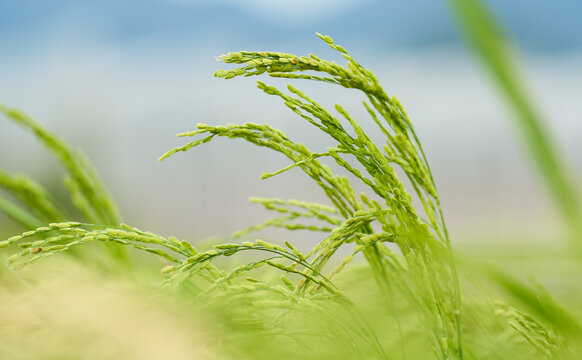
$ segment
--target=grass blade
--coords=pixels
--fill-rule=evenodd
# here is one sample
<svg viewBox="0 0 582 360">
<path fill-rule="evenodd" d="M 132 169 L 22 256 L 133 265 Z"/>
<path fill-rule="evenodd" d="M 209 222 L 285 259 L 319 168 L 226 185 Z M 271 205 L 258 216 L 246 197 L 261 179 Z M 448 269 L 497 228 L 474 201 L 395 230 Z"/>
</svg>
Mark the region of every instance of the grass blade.
<svg viewBox="0 0 582 360">
<path fill-rule="evenodd" d="M 448 0 L 456 14 L 458 23 L 465 37 L 491 74 L 510 103 L 516 113 L 516 124 L 538 170 L 562 215 L 568 223 L 578 243 L 582 245 L 582 209 L 578 196 L 571 183 L 553 143 L 544 127 L 543 120 L 534 107 L 532 102 L 523 86 L 518 75 L 518 64 L 515 60 L 511 46 L 511 39 L 504 31 L 499 23 L 483 2 L 479 0 Z"/>
</svg>

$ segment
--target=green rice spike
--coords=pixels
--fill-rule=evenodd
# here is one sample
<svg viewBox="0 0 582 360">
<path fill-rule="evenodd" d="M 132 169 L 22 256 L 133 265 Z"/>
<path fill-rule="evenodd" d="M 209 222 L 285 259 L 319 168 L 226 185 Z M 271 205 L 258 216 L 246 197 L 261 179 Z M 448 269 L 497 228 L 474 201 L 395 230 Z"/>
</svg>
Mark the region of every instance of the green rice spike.
<svg viewBox="0 0 582 360">
<path fill-rule="evenodd" d="M 86 197 L 87 201 L 99 215 L 100 223 L 115 225 L 120 224 L 118 211 L 114 202 L 109 193 L 84 154 L 77 150 L 75 150 L 63 141 L 43 128 L 31 118 L 18 110 L 0 106 L 0 110 L 6 117 L 27 130 L 31 131 L 39 140 L 59 161 L 71 176 L 72 180 L 77 183 L 82 196 Z"/>
</svg>

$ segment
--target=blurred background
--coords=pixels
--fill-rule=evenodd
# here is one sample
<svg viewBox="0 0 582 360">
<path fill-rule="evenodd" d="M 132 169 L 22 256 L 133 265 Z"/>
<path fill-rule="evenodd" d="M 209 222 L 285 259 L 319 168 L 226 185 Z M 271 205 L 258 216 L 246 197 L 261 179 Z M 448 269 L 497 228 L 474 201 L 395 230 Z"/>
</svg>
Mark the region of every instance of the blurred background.
<svg viewBox="0 0 582 360">
<path fill-rule="evenodd" d="M 214 60 L 216 55 L 237 50 L 272 50 L 304 55 L 311 53 L 342 62 L 314 33 L 328 34 L 377 75 L 388 93 L 399 97 L 414 123 L 432 166 L 454 242 L 474 243 L 557 239 L 564 228 L 518 136 L 513 113 L 493 81 L 462 40 L 447 2 L 426 0 L 400 1 L 349 0 L 293 1 L 243 0 L 41 1 L 0 1 L 0 103 L 20 109 L 89 154 L 117 199 L 126 222 L 143 229 L 196 241 L 212 236 L 227 236 L 236 230 L 264 220 L 268 215 L 247 200 L 250 195 L 325 201 L 319 189 L 297 169 L 267 180 L 259 180 L 260 173 L 288 166 L 288 159 L 240 141 L 221 139 L 158 164 L 160 154 L 185 142 L 174 134 L 193 129 L 196 122 L 216 124 L 266 121 L 319 152 L 332 144 L 275 100 L 257 91 L 253 77 L 226 81 L 211 77 L 213 72 L 226 66 Z M 537 0 L 491 1 L 486 2 L 517 42 L 522 73 L 547 129 L 579 190 L 582 179 L 582 124 L 579 106 L 582 95 L 582 2 L 572 0 L 553 3 Z M 32 137 L 4 119 L 0 123 L 0 168 L 27 173 L 62 197 L 68 196 L 62 184 L 62 169 Z M 339 102 L 373 132 L 357 93 L 324 85 L 302 82 L 295 85 L 326 106 Z M 14 234 L 17 225 L 0 215 L 0 236 Z M 264 79 L 268 83 L 282 86 L 287 82 Z"/>
</svg>

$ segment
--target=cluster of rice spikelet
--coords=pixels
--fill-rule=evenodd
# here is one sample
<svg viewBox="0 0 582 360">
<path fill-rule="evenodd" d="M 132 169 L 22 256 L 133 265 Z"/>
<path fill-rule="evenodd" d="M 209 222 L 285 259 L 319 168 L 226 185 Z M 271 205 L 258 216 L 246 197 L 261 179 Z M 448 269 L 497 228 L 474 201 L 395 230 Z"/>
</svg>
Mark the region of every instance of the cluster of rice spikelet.
<svg viewBox="0 0 582 360">
<path fill-rule="evenodd" d="M 347 66 L 324 60 L 314 55 L 298 56 L 277 52 L 240 51 L 220 56 L 218 60 L 242 66 L 234 69 L 216 71 L 215 76 L 226 79 L 267 74 L 271 77 L 320 81 L 362 91 L 367 99 L 364 105 L 372 120 L 385 136 L 386 142 L 381 145 L 374 143 L 354 118 L 340 104 L 335 104 L 336 116 L 294 86 L 288 85 L 288 94 L 258 80 L 258 88 L 267 94 L 279 97 L 289 109 L 329 136 L 333 142 L 324 152 L 313 152 L 301 143 L 292 140 L 281 131 L 266 124 L 249 123 L 220 126 L 197 124 L 197 130 L 180 134 L 181 137 L 198 137 L 193 141 L 173 149 L 162 156 L 162 160 L 180 151 L 186 151 L 218 137 L 240 138 L 258 146 L 266 147 L 284 155 L 293 163 L 275 173 L 265 173 L 260 177 L 267 178 L 296 167 L 300 168 L 321 187 L 333 205 L 333 211 L 343 220 L 322 218 L 308 208 L 306 213 L 290 212 L 282 200 L 260 200 L 267 208 L 288 215 L 273 219 L 245 231 L 249 231 L 269 226 L 327 231 L 326 227 L 333 226 L 327 236 L 308 253 L 302 265 L 309 264 L 303 272 L 304 276 L 319 275 L 338 249 L 347 244 L 355 244 L 354 253 L 362 251 L 374 270 L 380 286 L 388 291 L 393 281 L 410 295 L 410 302 L 417 306 L 432 332 L 432 338 L 440 358 L 462 357 L 459 285 L 451 254 L 450 244 L 435 185 L 429 166 L 411 122 L 399 101 L 385 92 L 374 74 L 354 60 L 343 47 L 336 45 L 329 36 L 317 35 L 347 60 Z M 329 158 L 368 187 L 381 201 L 373 200 L 363 194 L 357 196 L 346 176 L 337 176 L 320 161 Z M 302 216 L 319 218 L 328 224 L 324 227 L 291 224 L 287 222 Z M 412 203 L 412 194 L 398 177 L 396 167 L 402 170 L 412 186 L 411 190 L 422 204 L 422 210 L 418 211 Z M 297 291 L 305 291 L 309 288 L 328 288 L 306 276 L 297 286 Z M 329 280 L 353 258 L 352 253 L 325 279 Z M 399 257 L 385 246 L 384 242 L 395 243 L 403 254 Z M 371 223 L 378 223 L 383 230 L 379 233 L 374 233 Z M 353 158 L 365 171 L 360 171 L 353 164 Z M 282 271 L 289 271 L 289 266 L 278 266 Z"/>
</svg>

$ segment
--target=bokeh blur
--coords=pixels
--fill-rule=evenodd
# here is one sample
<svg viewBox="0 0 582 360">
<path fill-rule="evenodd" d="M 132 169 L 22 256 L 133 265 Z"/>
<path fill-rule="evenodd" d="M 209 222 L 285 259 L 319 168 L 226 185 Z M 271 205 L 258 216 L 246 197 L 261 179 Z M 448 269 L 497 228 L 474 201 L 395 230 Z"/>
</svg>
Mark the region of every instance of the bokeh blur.
<svg viewBox="0 0 582 360">
<path fill-rule="evenodd" d="M 562 233 L 563 226 L 516 132 L 513 113 L 493 82 L 461 38 L 447 2 L 426 0 L 401 1 L 349 0 L 296 1 L 240 0 L 145 0 L 141 1 L 1 0 L 0 5 L 0 102 L 24 111 L 89 154 L 119 202 L 125 222 L 164 235 L 174 235 L 196 241 L 212 236 L 226 236 L 238 229 L 263 220 L 266 215 L 246 199 L 252 195 L 324 201 L 324 195 L 297 169 L 265 181 L 258 178 L 263 171 L 273 171 L 288 165 L 288 159 L 239 141 L 220 140 L 160 163 L 155 160 L 166 151 L 185 142 L 174 134 L 193 129 L 195 123 L 269 122 L 319 152 L 332 144 L 275 100 L 257 91 L 252 78 L 225 81 L 211 77 L 213 72 L 226 66 L 213 58 L 223 53 L 242 49 L 283 51 L 300 55 L 315 53 L 321 57 L 342 60 L 314 35 L 315 31 L 330 35 L 364 65 L 375 71 L 389 94 L 398 96 L 410 114 L 432 165 L 454 241 L 504 241 L 509 238 L 530 240 Z M 489 0 L 488 4 L 515 40 L 524 78 L 547 129 L 579 190 L 582 182 L 582 125 L 579 108 L 582 91 L 582 2 L 573 0 L 559 2 Z M 0 123 L 0 168 L 29 174 L 60 196 L 65 197 L 60 166 L 31 137 L 4 119 Z M 361 97 L 347 90 L 303 82 L 296 85 L 327 106 L 339 102 L 365 124 L 369 121 L 360 105 Z M 0 234 L 4 236 L 21 230 L 7 218 L 0 216 Z M 279 86 L 286 82 L 264 79 Z"/>
</svg>

